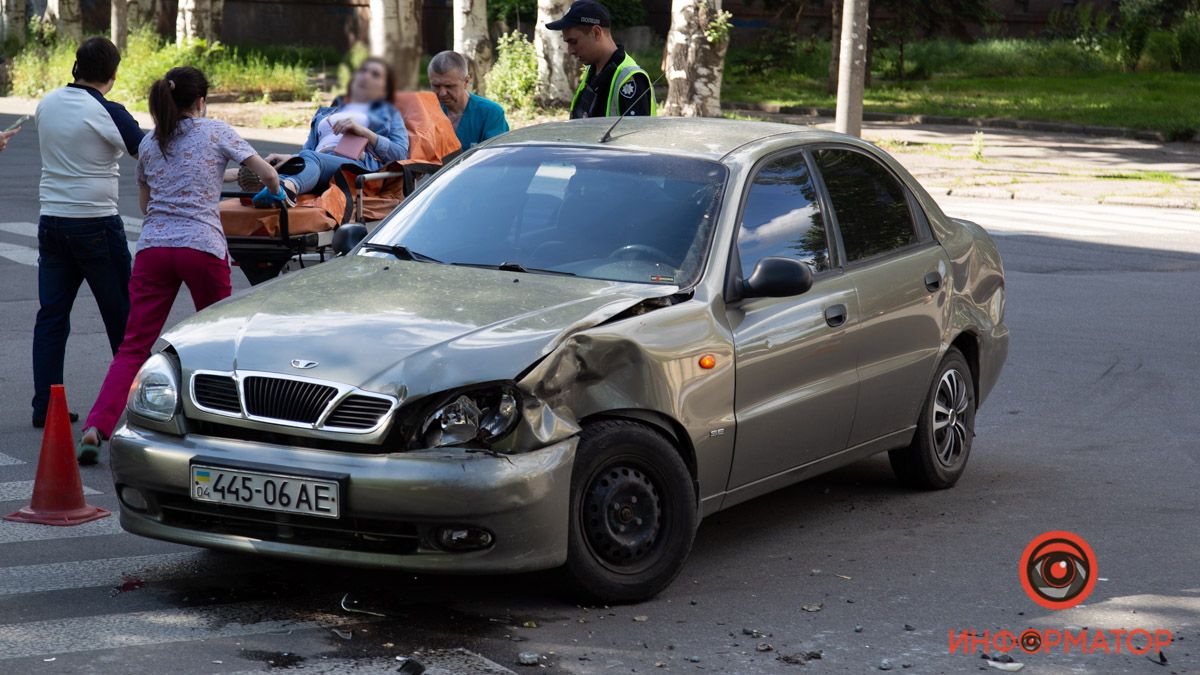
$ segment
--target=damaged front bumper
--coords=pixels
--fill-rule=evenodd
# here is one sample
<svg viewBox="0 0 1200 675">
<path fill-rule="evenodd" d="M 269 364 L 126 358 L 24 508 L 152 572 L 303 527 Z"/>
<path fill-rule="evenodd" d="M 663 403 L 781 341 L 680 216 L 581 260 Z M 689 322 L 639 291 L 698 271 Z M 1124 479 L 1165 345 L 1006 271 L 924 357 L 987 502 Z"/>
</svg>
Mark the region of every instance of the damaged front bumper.
<svg viewBox="0 0 1200 675">
<path fill-rule="evenodd" d="M 299 448 L 192 434 L 181 437 L 126 425 L 111 440 L 113 477 L 121 503 L 121 524 L 127 531 L 148 537 L 197 546 L 327 563 L 438 573 L 493 573 L 530 571 L 557 567 L 566 561 L 570 483 L 577 438 L 570 437 L 533 451 L 508 455 L 466 452 L 460 449 L 420 450 L 387 454 L 361 454 Z M 190 498 L 190 461 L 199 456 L 220 462 L 266 465 L 281 474 L 334 473 L 347 475 L 340 517 L 335 520 L 197 502 Z M 451 552 L 438 545 L 437 531 L 447 527 L 479 528 L 492 534 L 491 544 L 482 550 Z M 129 487 L 140 492 L 146 503 L 128 501 Z"/>
</svg>

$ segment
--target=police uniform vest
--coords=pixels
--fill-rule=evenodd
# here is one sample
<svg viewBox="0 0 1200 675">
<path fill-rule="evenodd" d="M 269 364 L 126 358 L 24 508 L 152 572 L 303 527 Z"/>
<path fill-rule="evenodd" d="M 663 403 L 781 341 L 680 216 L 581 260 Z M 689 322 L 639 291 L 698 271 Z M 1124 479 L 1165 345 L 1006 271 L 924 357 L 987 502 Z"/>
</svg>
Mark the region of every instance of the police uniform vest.
<svg viewBox="0 0 1200 675">
<path fill-rule="evenodd" d="M 620 116 L 619 93 L 622 87 L 631 82 L 632 78 L 639 73 L 646 77 L 648 83 L 650 79 L 646 71 L 638 65 L 634 59 L 626 53 L 622 62 L 618 65 L 611 82 L 607 98 L 606 116 Z M 591 70 L 591 66 L 587 66 L 572 100 L 570 109 L 573 111 L 580 96 L 587 84 Z M 650 104 L 651 116 L 656 115 L 656 101 L 652 88 L 648 93 Z"/>
</svg>

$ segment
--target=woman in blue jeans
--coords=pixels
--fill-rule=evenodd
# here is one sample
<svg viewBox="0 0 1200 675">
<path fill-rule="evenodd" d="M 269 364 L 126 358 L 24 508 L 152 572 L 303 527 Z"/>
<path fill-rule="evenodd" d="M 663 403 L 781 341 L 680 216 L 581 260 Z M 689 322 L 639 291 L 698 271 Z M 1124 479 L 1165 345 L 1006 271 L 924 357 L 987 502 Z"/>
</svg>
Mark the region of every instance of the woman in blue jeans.
<svg viewBox="0 0 1200 675">
<path fill-rule="evenodd" d="M 279 170 L 284 195 L 269 195 L 264 189 L 255 199 L 256 205 L 271 206 L 282 198 L 292 206 L 297 195 L 323 191 L 343 165 L 354 164 L 368 171 L 376 171 L 392 161 L 408 159 L 409 140 L 403 119 L 394 105 L 394 76 L 389 65 L 380 58 L 372 57 L 363 61 L 353 75 L 346 95 L 337 97 L 331 106 L 320 108 L 313 118 L 308 138 L 302 150 L 295 156 L 272 154 L 265 159 Z M 354 159 L 335 153 L 345 135 L 361 137 L 367 142 Z M 242 188 L 252 191 L 262 187 L 243 171 L 239 178 Z"/>
</svg>

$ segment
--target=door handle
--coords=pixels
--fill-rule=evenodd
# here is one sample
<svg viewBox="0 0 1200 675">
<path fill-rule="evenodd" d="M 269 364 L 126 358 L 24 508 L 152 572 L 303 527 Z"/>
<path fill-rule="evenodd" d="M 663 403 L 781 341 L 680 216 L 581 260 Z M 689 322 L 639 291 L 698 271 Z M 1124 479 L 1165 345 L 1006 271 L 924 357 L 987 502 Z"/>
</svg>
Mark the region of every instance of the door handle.
<svg viewBox="0 0 1200 675">
<path fill-rule="evenodd" d="M 928 291 L 932 293 L 937 291 L 940 289 L 942 281 L 942 277 L 940 273 L 936 271 L 931 271 L 924 276 L 924 284 Z"/>
<path fill-rule="evenodd" d="M 838 304 L 826 308 L 824 312 L 825 322 L 831 327 L 839 327 L 845 323 L 847 319 L 847 310 L 845 305 Z"/>
</svg>

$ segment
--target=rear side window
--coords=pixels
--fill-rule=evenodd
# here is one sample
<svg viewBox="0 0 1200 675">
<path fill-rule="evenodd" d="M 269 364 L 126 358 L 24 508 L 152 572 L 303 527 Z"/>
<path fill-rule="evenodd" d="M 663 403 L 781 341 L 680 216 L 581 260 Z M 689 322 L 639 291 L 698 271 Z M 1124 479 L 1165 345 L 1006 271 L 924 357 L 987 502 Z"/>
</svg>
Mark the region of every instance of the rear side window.
<svg viewBox="0 0 1200 675">
<path fill-rule="evenodd" d="M 803 154 L 798 152 L 781 158 L 770 160 L 759 170 L 749 190 L 737 242 L 743 276 L 749 277 L 760 260 L 765 257 L 785 257 L 807 262 L 816 273 L 830 268 L 828 243 L 812 177 Z"/>
<path fill-rule="evenodd" d="M 827 149 L 815 152 L 816 161 L 828 191 L 841 233 L 847 261 L 852 262 L 905 247 L 918 241 L 917 235 L 904 188 L 892 174 L 876 160 L 862 153 L 845 150 Z"/>
</svg>

